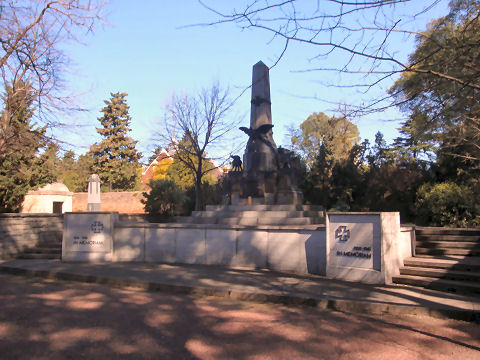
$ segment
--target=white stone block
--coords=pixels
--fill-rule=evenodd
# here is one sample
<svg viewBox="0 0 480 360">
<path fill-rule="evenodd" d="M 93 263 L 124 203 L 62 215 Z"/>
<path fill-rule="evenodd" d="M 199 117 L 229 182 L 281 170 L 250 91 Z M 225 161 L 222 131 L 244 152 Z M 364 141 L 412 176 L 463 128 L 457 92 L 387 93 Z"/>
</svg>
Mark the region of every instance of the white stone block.
<svg viewBox="0 0 480 360">
<path fill-rule="evenodd" d="M 312 274 L 316 274 L 324 276 L 326 275 L 327 260 L 326 239 L 326 234 L 325 229 L 321 229 L 323 230 L 309 232 L 305 232 L 305 234 L 308 234 L 305 244 L 307 264 L 307 269 L 308 273 Z"/>
<path fill-rule="evenodd" d="M 390 283 L 393 275 L 399 274 L 399 269 L 403 264 L 404 255 L 408 254 L 409 242 L 401 243 L 405 240 L 400 231 L 400 218 L 398 212 L 381 212 L 376 213 L 327 213 L 327 228 L 328 258 L 327 277 L 370 283 Z M 369 247 L 371 247 L 371 259 L 364 255 L 370 254 Z M 347 232 L 349 236 L 342 238 Z"/>
<path fill-rule="evenodd" d="M 385 283 L 382 272 L 377 270 L 339 266 L 329 265 L 328 268 L 327 277 L 332 278 L 371 284 L 381 284 Z"/>
<path fill-rule="evenodd" d="M 234 265 L 233 261 L 235 256 L 236 248 L 236 239 L 238 232 L 234 230 L 220 229 L 222 230 L 207 229 L 206 234 L 206 263 L 210 265 Z"/>
<path fill-rule="evenodd" d="M 62 243 L 62 261 L 112 261 L 113 226 L 117 213 L 68 213 L 64 215 L 64 227 Z"/>
<path fill-rule="evenodd" d="M 175 229 L 155 228 L 146 228 L 145 233 L 145 260 L 151 262 L 157 262 L 172 263 L 176 262 L 175 253 Z"/>
<path fill-rule="evenodd" d="M 308 235 L 304 233 L 283 231 L 270 231 L 268 234 L 268 248 L 267 257 L 268 267 L 275 270 L 284 271 L 291 271 L 299 273 L 307 273 L 307 262 L 305 244 L 308 238 Z"/>
<path fill-rule="evenodd" d="M 130 228 L 116 227 L 114 233 L 114 240 L 113 261 L 145 261 L 145 227 L 134 227 Z"/>
<path fill-rule="evenodd" d="M 193 264 L 206 264 L 206 258 L 205 229 L 192 229 L 184 228 L 182 229 L 176 229 L 176 261 L 180 263 Z"/>
<path fill-rule="evenodd" d="M 403 251 L 400 242 L 402 239 L 400 231 L 400 217 L 398 212 L 383 212 L 381 215 L 382 237 L 382 271 L 384 275 L 385 283 L 392 283 L 392 276 L 399 275 L 399 268 L 403 266 L 403 257 L 402 255 Z"/>
<path fill-rule="evenodd" d="M 267 231 L 260 231 L 240 230 L 237 239 L 237 253 L 234 260 L 234 264 L 237 266 L 241 266 L 263 268 L 267 268 L 267 255 L 268 233 Z"/>
</svg>

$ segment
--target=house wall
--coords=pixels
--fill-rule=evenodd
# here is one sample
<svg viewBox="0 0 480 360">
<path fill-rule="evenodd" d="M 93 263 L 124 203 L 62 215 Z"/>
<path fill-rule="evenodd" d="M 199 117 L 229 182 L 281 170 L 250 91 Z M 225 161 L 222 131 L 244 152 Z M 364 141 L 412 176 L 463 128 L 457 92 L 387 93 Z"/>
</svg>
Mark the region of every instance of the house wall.
<svg viewBox="0 0 480 360">
<path fill-rule="evenodd" d="M 53 213 L 53 202 L 62 202 L 62 213 L 72 211 L 72 195 L 58 195 L 36 194 L 26 194 L 22 207 L 22 213 L 46 213 L 50 214 Z"/>
<path fill-rule="evenodd" d="M 100 194 L 101 202 L 101 211 L 110 212 L 115 211 L 121 213 L 141 214 L 145 213 L 144 208 L 144 204 L 140 203 L 143 196 L 141 190 L 136 192 L 104 192 Z M 84 193 L 74 193 L 72 203 L 72 212 L 82 212 L 87 210 L 88 195 L 85 191 Z"/>
</svg>

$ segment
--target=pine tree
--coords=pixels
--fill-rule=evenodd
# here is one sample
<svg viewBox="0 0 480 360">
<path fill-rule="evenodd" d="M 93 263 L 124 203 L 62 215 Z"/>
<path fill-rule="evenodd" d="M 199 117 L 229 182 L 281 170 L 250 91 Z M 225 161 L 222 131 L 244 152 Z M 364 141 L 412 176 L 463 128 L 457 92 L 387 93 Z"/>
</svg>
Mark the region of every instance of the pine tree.
<svg viewBox="0 0 480 360">
<path fill-rule="evenodd" d="M 394 139 L 393 150 L 399 158 L 411 162 L 419 162 L 433 157 L 433 152 L 435 149 L 435 131 L 431 127 L 431 119 L 426 115 L 417 109 L 415 109 L 407 120 L 400 125 L 402 125 L 398 130 L 402 135 Z"/>
<path fill-rule="evenodd" d="M 89 152 L 79 156 L 77 160 L 75 158 L 75 153 L 72 151 L 66 151 L 64 154 L 63 159 L 60 160 L 59 164 L 60 180 L 66 185 L 70 191 L 77 192 L 83 192 L 87 191 L 88 181 L 93 164 L 93 155 Z"/>
<path fill-rule="evenodd" d="M 28 190 L 37 188 L 54 180 L 55 175 L 50 173 L 51 167 L 47 166 L 47 160 L 52 151 L 48 151 L 37 158 L 37 152 L 48 145 L 45 136 L 46 127 L 37 127 L 32 120 L 34 113 L 33 103 L 35 98 L 28 82 L 19 81 L 12 86 L 8 86 L 3 97 L 4 108 L 1 115 L 2 123 L 0 134 L 2 140 L 6 145 L 7 152 L 0 154 L 0 212 L 15 212 L 20 211 L 24 196 Z"/>
<path fill-rule="evenodd" d="M 129 190 L 134 189 L 137 183 L 137 168 L 140 166 L 138 162 L 141 155 L 135 148 L 137 142 L 126 135 L 130 130 L 129 126 L 131 119 L 128 112 L 129 108 L 126 102 L 127 93 L 111 93 L 111 99 L 105 101 L 106 106 L 102 110 L 103 116 L 98 119 L 103 127 L 97 128 L 97 132 L 103 137 L 102 141 L 92 147 L 92 152 L 94 156 L 94 160 L 93 171 L 99 175 L 102 181 L 104 188 L 110 190 Z"/>
</svg>

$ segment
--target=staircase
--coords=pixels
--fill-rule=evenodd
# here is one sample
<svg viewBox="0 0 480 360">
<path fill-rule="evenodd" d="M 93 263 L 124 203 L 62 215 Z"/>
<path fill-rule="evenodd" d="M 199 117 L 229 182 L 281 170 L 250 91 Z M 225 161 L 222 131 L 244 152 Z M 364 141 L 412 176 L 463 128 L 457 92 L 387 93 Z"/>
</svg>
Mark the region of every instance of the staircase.
<svg viewBox="0 0 480 360">
<path fill-rule="evenodd" d="M 40 233 L 38 242 L 35 246 L 26 248 L 20 253 L 15 256 L 19 259 L 61 259 L 62 245 L 62 231 L 46 231 Z"/>
<path fill-rule="evenodd" d="M 224 206 L 212 205 L 207 205 L 206 211 L 194 211 L 190 217 L 178 217 L 176 222 L 187 224 L 216 224 L 231 225 L 254 226 L 270 225 L 279 226 L 297 226 L 325 224 L 325 215 L 322 207 L 310 205 L 228 205 Z"/>
<path fill-rule="evenodd" d="M 404 266 L 400 270 L 400 275 L 393 277 L 393 283 L 410 285 L 450 292 L 472 294 L 480 296 L 480 230 L 436 228 L 417 228 L 415 231 L 416 239 L 415 256 L 404 260 Z"/>
</svg>

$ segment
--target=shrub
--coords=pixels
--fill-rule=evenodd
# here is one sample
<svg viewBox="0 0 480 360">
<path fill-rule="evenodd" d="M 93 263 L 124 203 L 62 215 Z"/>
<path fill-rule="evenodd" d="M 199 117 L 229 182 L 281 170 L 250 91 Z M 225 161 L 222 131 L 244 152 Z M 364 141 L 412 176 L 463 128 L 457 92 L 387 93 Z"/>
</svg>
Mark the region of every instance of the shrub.
<svg viewBox="0 0 480 360">
<path fill-rule="evenodd" d="M 207 182 L 202 182 L 202 196 L 201 205 L 203 210 L 206 205 L 218 205 L 222 203 L 222 198 L 223 194 L 222 191 L 222 187 L 220 183 L 211 184 Z M 190 199 L 185 202 L 184 211 L 186 214 L 190 214 L 194 210 L 195 206 L 195 187 L 191 186 L 186 189 L 187 197 Z"/>
<path fill-rule="evenodd" d="M 149 193 L 143 192 L 144 199 L 142 199 L 142 202 L 145 206 L 145 211 L 151 215 L 157 215 L 164 218 L 171 217 L 177 214 L 178 211 L 187 200 L 188 199 L 186 195 L 173 181 L 167 180 L 151 180 L 149 184 L 151 190 Z"/>
<path fill-rule="evenodd" d="M 416 202 L 417 222 L 422 225 L 439 226 L 465 227 L 478 226 L 480 223 L 480 209 L 475 200 L 476 197 L 474 193 L 469 187 L 460 185 L 450 182 L 446 182 L 433 185 L 429 184 L 425 184 L 418 189 Z"/>
</svg>

